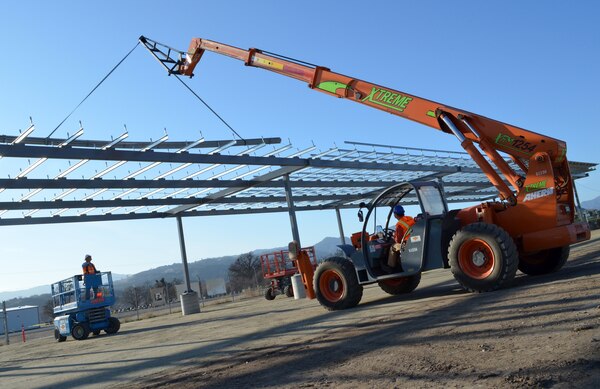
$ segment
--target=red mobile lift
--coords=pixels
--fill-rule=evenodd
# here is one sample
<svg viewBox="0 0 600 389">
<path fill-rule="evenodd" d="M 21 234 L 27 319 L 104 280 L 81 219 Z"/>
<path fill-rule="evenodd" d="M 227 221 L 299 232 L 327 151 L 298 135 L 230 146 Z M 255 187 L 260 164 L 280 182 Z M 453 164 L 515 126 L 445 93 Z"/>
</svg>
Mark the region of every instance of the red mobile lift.
<svg viewBox="0 0 600 389">
<path fill-rule="evenodd" d="M 271 284 L 265 292 L 265 299 L 272 300 L 279 294 L 284 294 L 289 297 L 293 297 L 293 290 L 291 284 L 291 276 L 299 272 L 297 261 L 291 259 L 288 250 L 282 250 L 271 253 L 260 255 L 263 278 L 271 280 Z M 313 273 L 317 266 L 317 261 L 314 247 L 302 248 L 301 251 L 306 253 L 310 265 L 309 270 L 311 267 Z M 305 273 L 306 271 L 301 272 Z"/>
</svg>

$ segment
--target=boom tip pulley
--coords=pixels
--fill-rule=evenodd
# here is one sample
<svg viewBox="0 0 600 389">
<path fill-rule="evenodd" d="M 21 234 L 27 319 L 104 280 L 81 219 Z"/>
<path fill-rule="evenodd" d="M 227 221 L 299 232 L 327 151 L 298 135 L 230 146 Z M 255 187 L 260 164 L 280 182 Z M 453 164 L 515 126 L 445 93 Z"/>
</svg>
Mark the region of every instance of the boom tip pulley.
<svg viewBox="0 0 600 389">
<path fill-rule="evenodd" d="M 146 49 L 152 54 L 167 71 L 169 75 L 173 74 L 180 75 L 180 66 L 185 63 L 185 60 L 187 53 L 173 48 L 148 38 L 143 35 L 139 37 L 139 42 L 143 44 Z"/>
</svg>

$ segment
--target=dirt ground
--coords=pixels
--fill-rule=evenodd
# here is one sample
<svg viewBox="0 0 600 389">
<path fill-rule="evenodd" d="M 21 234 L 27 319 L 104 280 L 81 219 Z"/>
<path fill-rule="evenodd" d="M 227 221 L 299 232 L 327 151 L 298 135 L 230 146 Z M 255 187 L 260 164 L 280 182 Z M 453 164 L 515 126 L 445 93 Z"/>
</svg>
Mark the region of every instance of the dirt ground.
<svg viewBox="0 0 600 389">
<path fill-rule="evenodd" d="M 4 388 L 78 387 L 181 388 L 217 387 L 222 388 L 396 388 L 454 387 L 509 388 L 525 387 L 584 388 L 600 387 L 600 233 L 596 230 L 591 241 L 572 247 L 570 260 L 559 273 L 530 278 L 519 273 L 510 287 L 493 293 L 475 294 L 464 292 L 445 269 L 426 273 L 420 287 L 407 297 L 388 296 L 375 285 L 367 287 L 360 305 L 352 310 L 327 312 L 314 300 L 295 300 L 279 296 L 272 302 L 261 298 L 205 307 L 202 313 L 183 317 L 175 314 L 122 324 L 120 333 L 112 336 L 103 335 L 86 340 L 55 343 L 54 338 L 46 337 L 0 347 L 0 385 Z"/>
</svg>

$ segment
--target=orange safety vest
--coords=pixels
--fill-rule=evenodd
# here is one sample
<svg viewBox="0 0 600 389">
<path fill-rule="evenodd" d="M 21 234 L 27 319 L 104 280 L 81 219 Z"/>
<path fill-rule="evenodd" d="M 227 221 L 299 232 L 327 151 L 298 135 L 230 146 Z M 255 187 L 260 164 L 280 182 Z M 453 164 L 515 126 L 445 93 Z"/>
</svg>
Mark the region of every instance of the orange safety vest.
<svg viewBox="0 0 600 389">
<path fill-rule="evenodd" d="M 415 223 L 414 218 L 407 216 L 402 216 L 398 221 L 396 225 L 394 236 L 394 240 L 398 243 L 402 243 L 401 241 L 406 231 L 409 231 L 405 239 L 407 239 L 410 235 L 410 231 Z"/>
<path fill-rule="evenodd" d="M 94 264 L 90 262 L 91 263 L 85 263 L 82 265 L 83 269 L 83 273 L 84 275 L 95 274 L 97 273 L 97 271 Z"/>
</svg>

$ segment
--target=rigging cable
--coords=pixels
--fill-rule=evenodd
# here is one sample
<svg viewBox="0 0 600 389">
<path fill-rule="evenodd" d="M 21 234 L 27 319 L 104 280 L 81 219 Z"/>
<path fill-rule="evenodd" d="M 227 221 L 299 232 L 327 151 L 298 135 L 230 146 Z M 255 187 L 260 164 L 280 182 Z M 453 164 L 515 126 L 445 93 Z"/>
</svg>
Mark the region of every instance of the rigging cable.
<svg viewBox="0 0 600 389">
<path fill-rule="evenodd" d="M 197 94 L 176 74 L 174 74 L 177 79 L 178 80 L 199 100 L 223 123 L 236 135 L 241 139 L 239 140 L 245 140 L 215 111 Z"/>
<path fill-rule="evenodd" d="M 47 137 L 47 139 L 50 138 L 66 120 L 71 116 L 88 97 L 110 76 L 120 65 L 137 47 L 141 43 L 138 41 L 137 43 L 110 71 L 88 94 L 56 127 Z"/>
</svg>

